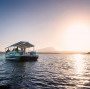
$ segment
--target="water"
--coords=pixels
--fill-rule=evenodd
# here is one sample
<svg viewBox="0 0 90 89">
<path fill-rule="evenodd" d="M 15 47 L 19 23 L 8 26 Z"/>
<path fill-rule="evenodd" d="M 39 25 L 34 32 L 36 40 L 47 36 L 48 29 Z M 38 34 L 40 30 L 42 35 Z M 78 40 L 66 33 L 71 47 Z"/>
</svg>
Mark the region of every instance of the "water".
<svg viewBox="0 0 90 89">
<path fill-rule="evenodd" d="M 38 61 L 28 62 L 21 62 L 5 61 L 3 56 L 0 56 L 0 86 L 9 86 L 9 89 L 90 89 L 90 55 L 84 54 L 39 54 L 39 58 Z"/>
</svg>

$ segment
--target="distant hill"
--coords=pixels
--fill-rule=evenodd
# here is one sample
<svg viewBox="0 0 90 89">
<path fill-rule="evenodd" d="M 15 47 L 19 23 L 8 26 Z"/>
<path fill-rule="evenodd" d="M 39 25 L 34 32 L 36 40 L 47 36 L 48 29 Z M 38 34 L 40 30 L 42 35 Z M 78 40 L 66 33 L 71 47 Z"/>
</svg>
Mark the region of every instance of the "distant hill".
<svg viewBox="0 0 90 89">
<path fill-rule="evenodd" d="M 78 53 L 76 54 L 85 53 L 85 52 L 72 51 L 58 51 L 52 47 L 47 47 L 45 48 L 44 48 L 37 50 L 37 53 L 64 53 L 71 54 L 75 54 Z"/>
<path fill-rule="evenodd" d="M 45 52 L 50 53 L 57 52 L 55 51 L 57 50 L 52 47 L 45 47 L 47 48 L 43 48 L 36 51 L 38 52 L 42 53 L 40 52 L 44 52 L 47 53 Z"/>
</svg>

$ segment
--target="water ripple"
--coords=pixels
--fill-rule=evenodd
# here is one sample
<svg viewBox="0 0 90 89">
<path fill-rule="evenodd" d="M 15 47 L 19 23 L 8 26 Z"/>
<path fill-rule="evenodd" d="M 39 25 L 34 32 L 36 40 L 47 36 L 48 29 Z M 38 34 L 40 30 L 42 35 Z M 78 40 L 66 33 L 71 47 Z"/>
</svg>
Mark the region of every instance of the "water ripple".
<svg viewBox="0 0 90 89">
<path fill-rule="evenodd" d="M 38 61 L 30 62 L 15 62 L 5 61 L 3 55 L 0 56 L 0 87 L 6 87 L 6 89 L 89 89 L 90 87 L 90 55 L 74 54 L 39 54 L 39 57 Z"/>
</svg>

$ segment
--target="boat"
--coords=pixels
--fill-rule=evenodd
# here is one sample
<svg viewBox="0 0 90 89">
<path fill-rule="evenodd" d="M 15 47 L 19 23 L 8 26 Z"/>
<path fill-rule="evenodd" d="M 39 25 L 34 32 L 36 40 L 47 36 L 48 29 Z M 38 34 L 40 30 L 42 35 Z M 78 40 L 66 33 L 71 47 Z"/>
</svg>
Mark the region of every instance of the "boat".
<svg viewBox="0 0 90 89">
<path fill-rule="evenodd" d="M 34 45 L 28 42 L 24 41 L 19 41 L 21 42 L 18 42 L 12 45 L 5 48 L 5 58 L 6 60 L 19 61 L 30 61 L 37 60 L 39 56 L 36 54 L 35 47 Z M 32 51 L 31 49 L 32 47 Z M 30 50 L 31 50 L 31 51 L 30 52 Z"/>
</svg>

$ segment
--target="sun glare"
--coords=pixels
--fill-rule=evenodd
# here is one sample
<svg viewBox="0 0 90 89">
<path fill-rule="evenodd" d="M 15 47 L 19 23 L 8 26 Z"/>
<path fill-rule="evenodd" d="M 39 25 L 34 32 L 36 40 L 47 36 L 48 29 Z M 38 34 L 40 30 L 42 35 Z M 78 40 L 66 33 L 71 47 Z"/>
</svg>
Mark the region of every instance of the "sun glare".
<svg viewBox="0 0 90 89">
<path fill-rule="evenodd" d="M 66 35 L 66 43 L 68 47 L 68 49 L 72 50 L 73 51 L 80 51 L 85 50 L 86 45 L 87 47 L 88 41 L 87 39 L 89 38 L 89 33 L 88 26 L 86 24 L 80 23 L 75 23 L 77 24 L 72 24 L 68 29 Z"/>
<path fill-rule="evenodd" d="M 84 59 L 85 55 L 77 54 L 73 55 L 74 59 L 73 57 L 74 61 L 75 70 L 76 74 L 83 74 L 83 73 L 85 69 L 83 68 L 85 68 Z"/>
</svg>

